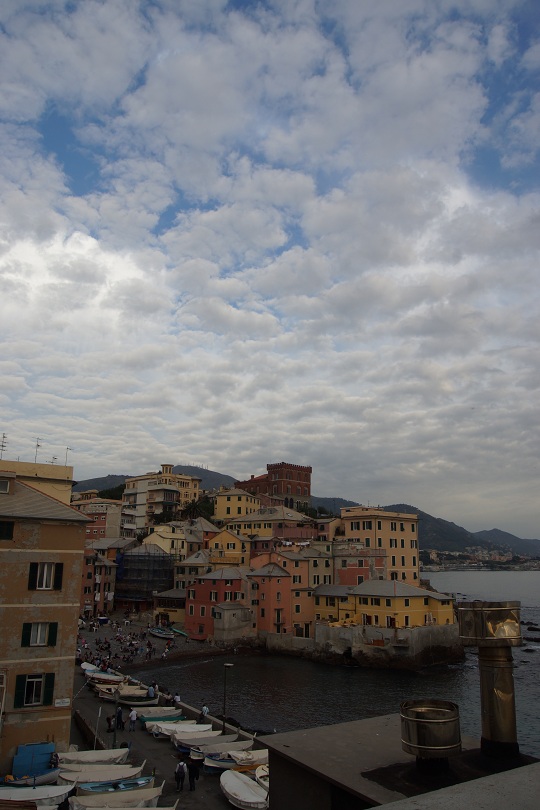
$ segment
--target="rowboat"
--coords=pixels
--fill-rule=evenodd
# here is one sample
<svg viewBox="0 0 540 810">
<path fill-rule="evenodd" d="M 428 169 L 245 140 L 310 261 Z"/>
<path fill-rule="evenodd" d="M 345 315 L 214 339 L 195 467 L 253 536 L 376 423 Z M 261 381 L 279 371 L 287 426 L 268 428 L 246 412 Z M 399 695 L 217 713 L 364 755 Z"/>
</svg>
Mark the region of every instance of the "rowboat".
<svg viewBox="0 0 540 810">
<path fill-rule="evenodd" d="M 159 694 L 152 698 L 134 695 L 125 695 L 121 693 L 118 699 L 118 702 L 123 705 L 140 707 L 157 706 L 159 703 Z"/>
<path fill-rule="evenodd" d="M 121 774 L 127 767 L 131 767 L 128 763 L 120 764 L 102 763 L 67 763 L 62 765 L 61 771 L 73 774 L 85 772 L 91 774 L 106 770 L 112 774 L 111 779 L 117 774 Z M 81 781 L 92 781 L 92 779 L 84 779 Z"/>
<path fill-rule="evenodd" d="M 182 710 L 176 707 L 172 706 L 167 707 L 163 706 L 157 707 L 151 707 L 145 710 L 144 715 L 149 718 L 156 715 L 160 715 L 173 717 L 178 714 L 182 712 Z"/>
<path fill-rule="evenodd" d="M 62 770 L 58 778 L 59 784 L 74 784 L 74 782 L 83 783 L 90 782 L 123 781 L 127 779 L 134 779 L 141 776 L 146 760 L 145 760 L 141 766 L 116 765 L 110 766 L 103 765 L 101 769 L 92 768 L 87 770 L 79 771 L 70 771 Z"/>
<path fill-rule="evenodd" d="M 173 709 L 168 711 L 160 707 L 149 707 L 144 710 L 138 718 L 141 722 L 143 724 L 155 722 L 165 722 L 188 721 L 182 710 Z"/>
<path fill-rule="evenodd" d="M 181 716 L 177 718 L 172 718 L 169 716 L 163 720 L 159 718 L 151 718 L 146 720 L 146 730 L 152 733 L 159 727 L 162 727 L 166 730 L 179 730 L 196 724 L 196 720 L 189 720 Z"/>
<path fill-rule="evenodd" d="M 10 787 L 28 786 L 32 787 L 35 785 L 45 785 L 56 784 L 59 773 L 59 768 L 53 768 L 34 774 L 30 774 L 19 778 L 15 777 L 9 779 L 5 777 L 0 784 Z"/>
<path fill-rule="evenodd" d="M 99 697 L 105 700 L 116 700 L 117 694 L 118 692 L 118 697 L 132 697 L 134 700 L 139 698 L 144 699 L 148 697 L 148 687 L 144 686 L 132 685 L 127 684 L 113 685 L 105 684 L 96 682 L 93 686 Z"/>
<path fill-rule="evenodd" d="M 43 785 L 36 787 L 0 787 L 0 801 L 24 802 L 28 801 L 35 802 L 38 807 L 45 806 L 56 806 L 66 799 L 72 789 L 72 786 Z"/>
<path fill-rule="evenodd" d="M 206 734 L 211 732 L 212 728 L 211 724 L 201 725 L 184 721 L 181 723 L 151 723 L 152 728 L 150 732 L 155 736 L 161 735 L 171 737 L 169 736 L 178 735 L 183 737 L 191 735 L 203 736 L 203 732 Z M 148 723 L 146 728 L 150 731 Z M 218 730 L 215 734 L 221 734 Z"/>
<path fill-rule="evenodd" d="M 165 782 L 164 780 L 160 787 L 148 788 L 133 791 L 117 792 L 112 796 L 108 793 L 95 793 L 91 795 L 82 795 L 72 796 L 69 798 L 70 810 L 88 810 L 88 808 L 99 808 L 110 807 L 119 808 L 134 807 L 138 808 L 145 807 L 156 807 L 159 798 L 162 793 Z"/>
<path fill-rule="evenodd" d="M 120 684 L 126 681 L 126 677 L 123 675 L 110 672 L 89 670 L 85 671 L 85 676 L 90 684 Z"/>
<path fill-rule="evenodd" d="M 152 627 L 148 632 L 152 635 L 156 637 L 169 640 L 174 638 L 174 634 L 171 629 L 167 628 L 157 627 Z"/>
<path fill-rule="evenodd" d="M 59 762 L 62 767 L 66 764 L 91 763 L 103 763 L 118 764 L 125 763 L 129 754 L 129 747 L 120 748 L 88 751 L 71 751 L 62 753 L 58 753 Z"/>
<path fill-rule="evenodd" d="M 170 629 L 170 630 L 179 635 L 181 635 L 185 637 L 189 637 L 187 632 L 184 631 L 174 627 L 175 626 L 171 626 Z"/>
<path fill-rule="evenodd" d="M 145 776 L 132 779 L 83 782 L 85 783 L 77 782 L 76 788 L 78 796 L 97 794 L 109 794 L 127 791 L 135 791 L 145 789 L 152 788 L 154 783 L 154 776 Z"/>
<path fill-rule="evenodd" d="M 175 747 L 185 753 L 196 752 L 201 755 L 195 758 L 204 759 L 204 754 L 200 747 L 209 744 L 211 744 L 214 739 L 218 739 L 214 736 L 210 737 L 204 734 L 202 738 L 196 738 L 192 740 L 191 739 L 186 741 L 190 745 L 183 746 L 176 743 Z M 238 737 L 237 733 L 229 735 L 219 735 L 219 739 L 222 746 L 225 746 L 236 741 Z"/>
<path fill-rule="evenodd" d="M 214 753 L 221 753 L 230 750 L 244 751 L 251 750 L 253 745 L 253 740 L 228 743 L 226 741 L 226 737 L 223 736 L 208 744 L 198 746 L 202 752 L 206 755 Z"/>
<path fill-rule="evenodd" d="M 265 810 L 269 807 L 268 796 L 268 792 L 253 780 L 243 774 L 232 771 L 225 771 L 220 777 L 220 786 L 224 794 L 230 803 L 243 810 Z"/>
<path fill-rule="evenodd" d="M 177 733 L 171 741 L 176 750 L 185 752 L 189 748 L 195 747 L 208 744 L 214 739 L 221 736 L 221 732 L 217 731 L 212 731 L 197 735 L 183 735 L 181 732 Z"/>
<path fill-rule="evenodd" d="M 269 788 L 269 766 L 266 764 L 257 767 L 255 771 L 255 776 L 256 782 L 268 792 Z"/>
<path fill-rule="evenodd" d="M 256 767 L 262 764 L 267 764 L 268 760 L 268 748 L 254 751 L 241 751 L 229 750 L 216 754 L 205 755 L 204 766 L 208 771 L 236 769 L 240 768 L 255 771 Z"/>
</svg>

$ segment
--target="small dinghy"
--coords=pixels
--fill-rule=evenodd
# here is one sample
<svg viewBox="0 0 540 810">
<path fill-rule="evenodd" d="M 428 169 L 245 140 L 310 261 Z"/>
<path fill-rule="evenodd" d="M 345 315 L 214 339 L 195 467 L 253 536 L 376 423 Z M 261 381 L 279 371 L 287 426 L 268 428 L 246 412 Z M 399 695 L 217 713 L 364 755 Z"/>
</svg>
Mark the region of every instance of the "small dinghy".
<svg viewBox="0 0 540 810">
<path fill-rule="evenodd" d="M 269 788 L 269 765 L 261 765 L 256 768 L 255 772 L 255 776 L 256 782 L 268 792 Z"/>
<path fill-rule="evenodd" d="M 238 772 L 227 770 L 220 777 L 220 786 L 222 791 L 230 803 L 243 810 L 265 810 L 269 807 L 268 796 L 268 792 L 256 782 L 243 774 Z"/>
<path fill-rule="evenodd" d="M 0 787 L 0 802 L 10 801 L 11 802 L 35 802 L 38 807 L 45 806 L 57 806 L 66 799 L 72 789 L 71 785 L 56 786 L 50 785 L 45 785 L 36 787 Z"/>
<path fill-rule="evenodd" d="M 118 765 L 110 766 L 103 765 L 100 769 L 92 768 L 80 771 L 76 771 L 62 770 L 58 776 L 59 784 L 67 784 L 95 782 L 122 781 L 135 779 L 141 776 L 146 760 L 145 760 L 141 766 Z"/>
<path fill-rule="evenodd" d="M 86 751 L 73 751 L 58 753 L 59 762 L 62 768 L 66 764 L 96 764 L 100 763 L 121 764 L 126 762 L 129 754 L 129 748 L 125 747 L 121 748 Z"/>
<path fill-rule="evenodd" d="M 156 788 L 145 788 L 140 790 L 120 792 L 116 792 L 112 795 L 109 793 L 95 793 L 90 795 L 70 796 L 69 799 L 70 810 L 87 810 L 90 808 L 103 808 L 107 807 L 122 808 L 131 808 L 156 807 L 164 788 L 165 782 L 163 782 L 161 786 Z"/>
<path fill-rule="evenodd" d="M 154 776 L 147 776 L 133 779 L 85 782 L 81 783 L 77 782 L 76 788 L 78 796 L 83 796 L 95 794 L 112 794 L 121 793 L 125 791 L 135 791 L 153 787 L 154 781 Z"/>
<path fill-rule="evenodd" d="M 174 639 L 174 633 L 170 630 L 164 628 L 154 627 L 147 631 L 152 635 L 159 638 L 163 639 L 168 640 Z"/>
</svg>

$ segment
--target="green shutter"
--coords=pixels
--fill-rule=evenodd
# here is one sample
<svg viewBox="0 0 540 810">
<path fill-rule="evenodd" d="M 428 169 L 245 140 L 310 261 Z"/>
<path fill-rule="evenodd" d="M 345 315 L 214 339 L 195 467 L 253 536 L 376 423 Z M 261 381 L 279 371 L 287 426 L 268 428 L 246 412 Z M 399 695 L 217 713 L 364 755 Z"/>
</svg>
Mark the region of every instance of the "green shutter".
<svg viewBox="0 0 540 810">
<path fill-rule="evenodd" d="M 53 700 L 55 673 L 46 673 L 44 677 L 44 683 L 43 702 L 42 700 L 43 705 L 52 705 Z"/>
<path fill-rule="evenodd" d="M 22 647 L 29 647 L 30 645 L 32 623 L 23 623 L 22 631 L 21 644 Z"/>
<path fill-rule="evenodd" d="M 56 645 L 58 624 L 57 621 L 53 623 L 49 623 L 48 632 L 48 646 L 54 647 Z"/>
<path fill-rule="evenodd" d="M 63 563 L 56 563 L 54 573 L 54 584 L 53 586 L 54 590 L 61 590 L 62 586 L 63 570 Z"/>
<path fill-rule="evenodd" d="M 16 679 L 14 699 L 14 709 L 20 708 L 24 706 L 25 691 L 26 685 L 26 675 L 17 675 Z"/>
<path fill-rule="evenodd" d="M 38 563 L 32 562 L 29 567 L 29 571 L 28 588 L 30 590 L 37 590 Z"/>
</svg>

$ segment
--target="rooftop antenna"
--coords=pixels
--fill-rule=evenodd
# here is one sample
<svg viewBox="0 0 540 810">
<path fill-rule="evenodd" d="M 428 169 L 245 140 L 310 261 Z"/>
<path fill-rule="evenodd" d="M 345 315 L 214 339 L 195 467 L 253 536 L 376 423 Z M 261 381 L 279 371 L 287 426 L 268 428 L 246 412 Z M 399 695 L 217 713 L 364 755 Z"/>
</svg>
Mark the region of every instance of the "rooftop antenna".
<svg viewBox="0 0 540 810">
<path fill-rule="evenodd" d="M 52 456 L 51 461 L 48 463 L 53 464 L 59 459 L 56 456 Z"/>
<path fill-rule="evenodd" d="M 7 444 L 7 436 L 5 432 L 1 434 L 0 443 L 0 460 L 3 456 L 3 453 L 6 448 Z"/>
<path fill-rule="evenodd" d="M 36 444 L 35 449 L 35 456 L 34 463 L 37 463 L 37 459 L 38 449 L 42 446 L 39 442 L 43 440 L 39 437 L 35 437 Z"/>
<path fill-rule="evenodd" d="M 72 448 L 68 447 L 66 447 L 65 460 L 65 465 L 63 466 L 67 466 L 67 462 L 68 452 L 73 452 Z"/>
</svg>

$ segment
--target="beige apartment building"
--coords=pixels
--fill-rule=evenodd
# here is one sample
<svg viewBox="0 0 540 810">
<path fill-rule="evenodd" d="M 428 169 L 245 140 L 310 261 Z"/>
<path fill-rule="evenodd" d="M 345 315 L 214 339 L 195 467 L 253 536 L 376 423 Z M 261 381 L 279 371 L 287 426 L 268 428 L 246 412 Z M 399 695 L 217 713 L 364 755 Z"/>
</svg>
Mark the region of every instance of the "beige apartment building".
<svg viewBox="0 0 540 810">
<path fill-rule="evenodd" d="M 72 710 L 72 697 L 86 523 L 88 519 L 68 506 L 71 480 L 55 477 L 59 469 L 53 467 L 53 475 L 43 479 L 27 467 L 20 476 L 13 469 L 16 463 L 1 460 L 0 465 L 0 648 L 0 773 L 9 773 L 17 745 L 47 741 L 54 742 L 59 750 L 68 750 Z M 47 473 L 53 465 L 35 465 Z M 60 497 L 54 498 L 43 492 L 52 490 Z"/>
<path fill-rule="evenodd" d="M 214 497 L 214 520 L 223 522 L 255 513 L 260 509 L 261 503 L 260 498 L 241 489 L 236 488 L 230 489 L 223 488 Z"/>
<path fill-rule="evenodd" d="M 173 473 L 173 464 L 162 464 L 160 472 L 150 472 L 144 475 L 127 479 L 122 501 L 121 536 L 135 538 L 154 524 L 157 518 L 159 522 L 175 520 L 180 512 L 188 506 L 190 502 L 199 499 L 201 492 L 200 486 L 201 478 Z"/>
</svg>

